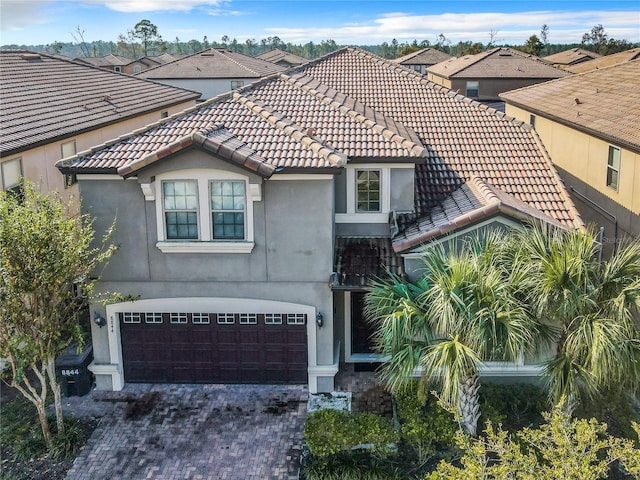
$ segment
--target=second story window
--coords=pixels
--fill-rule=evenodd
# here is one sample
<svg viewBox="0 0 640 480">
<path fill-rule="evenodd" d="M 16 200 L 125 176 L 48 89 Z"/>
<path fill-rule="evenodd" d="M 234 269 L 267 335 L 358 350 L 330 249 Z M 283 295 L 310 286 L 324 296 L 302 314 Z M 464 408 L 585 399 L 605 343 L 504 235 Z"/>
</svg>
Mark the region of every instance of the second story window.
<svg viewBox="0 0 640 480">
<path fill-rule="evenodd" d="M 244 239 L 245 235 L 245 181 L 213 181 L 210 183 L 211 195 L 211 206 L 213 235 L 213 239 Z"/>
<path fill-rule="evenodd" d="M 238 80 L 234 81 L 231 81 L 231 90 L 236 89 L 241 87 L 244 86 L 244 81 Z"/>
<path fill-rule="evenodd" d="M 61 144 L 61 157 L 62 159 L 70 157 L 76 154 L 77 152 L 76 146 L 76 142 L 77 141 L 73 140 Z"/>
<path fill-rule="evenodd" d="M 467 81 L 466 84 L 466 96 L 469 97 L 474 98 L 479 96 L 479 82 L 477 81 Z"/>
<path fill-rule="evenodd" d="M 356 170 L 356 212 L 380 212 L 380 188 L 381 184 L 380 179 L 382 173 L 378 170 Z"/>
<path fill-rule="evenodd" d="M 157 225 L 157 246 L 163 253 L 250 253 L 254 246 L 254 236 L 253 219 L 254 203 L 261 201 L 261 189 L 259 184 L 249 183 L 249 178 L 239 173 L 212 169 L 188 169 L 163 173 L 157 176 L 153 185 L 145 184 L 141 185 L 146 201 L 155 201 Z"/>
<path fill-rule="evenodd" d="M 620 150 L 618 147 L 610 146 L 609 147 L 606 185 L 618 191 L 619 183 L 620 159 Z"/>
<path fill-rule="evenodd" d="M 22 167 L 21 158 L 17 158 L 0 163 L 0 185 L 4 191 L 15 190 L 20 189 L 20 180 L 22 176 Z"/>
<path fill-rule="evenodd" d="M 163 182 L 163 203 L 165 215 L 166 238 L 170 240 L 185 239 L 198 239 L 198 201 L 197 182 L 194 180 L 181 180 L 177 181 L 167 181 Z"/>
<path fill-rule="evenodd" d="M 532 114 L 530 116 L 529 123 L 531 126 L 531 127 L 535 129 L 536 123 L 536 116 Z"/>
<path fill-rule="evenodd" d="M 139 74 L 141 71 L 141 67 L 139 65 L 135 65 L 133 68 L 133 73 L 135 74 Z"/>
</svg>

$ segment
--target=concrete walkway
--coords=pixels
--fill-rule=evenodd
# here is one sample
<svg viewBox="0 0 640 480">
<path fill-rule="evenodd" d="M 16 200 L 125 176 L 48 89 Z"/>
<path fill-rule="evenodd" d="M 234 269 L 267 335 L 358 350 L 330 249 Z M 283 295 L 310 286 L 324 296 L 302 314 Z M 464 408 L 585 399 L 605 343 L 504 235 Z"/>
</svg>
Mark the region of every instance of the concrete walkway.
<svg viewBox="0 0 640 480">
<path fill-rule="evenodd" d="M 229 480 L 261 479 L 268 480 L 287 480 L 297 478 L 308 395 L 307 386 L 235 385 L 168 385 L 128 384 L 122 392 L 92 391 L 84 397 L 70 397 L 65 399 L 65 413 L 80 417 L 100 417 L 99 425 L 67 474 L 67 480 L 130 480 L 147 479 L 180 480 L 186 479 Z"/>
</svg>

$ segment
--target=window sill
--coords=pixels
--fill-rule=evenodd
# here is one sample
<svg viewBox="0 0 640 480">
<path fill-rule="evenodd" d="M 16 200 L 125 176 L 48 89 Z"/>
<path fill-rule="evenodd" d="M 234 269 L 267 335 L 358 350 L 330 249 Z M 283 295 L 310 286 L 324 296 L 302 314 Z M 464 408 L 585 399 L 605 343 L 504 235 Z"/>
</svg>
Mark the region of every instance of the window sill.
<svg viewBox="0 0 640 480">
<path fill-rule="evenodd" d="M 200 242 L 196 241 L 192 242 L 177 242 L 161 241 L 156 243 L 156 247 L 164 253 L 240 253 L 242 254 L 251 253 L 255 245 L 255 242 Z"/>
</svg>

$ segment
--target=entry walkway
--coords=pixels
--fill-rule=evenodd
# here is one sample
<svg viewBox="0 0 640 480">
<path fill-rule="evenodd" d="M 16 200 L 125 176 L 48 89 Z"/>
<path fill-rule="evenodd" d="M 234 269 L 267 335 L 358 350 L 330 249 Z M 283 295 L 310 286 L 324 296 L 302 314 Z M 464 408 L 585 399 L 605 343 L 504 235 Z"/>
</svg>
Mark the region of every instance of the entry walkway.
<svg viewBox="0 0 640 480">
<path fill-rule="evenodd" d="M 307 386 L 237 385 L 169 385 L 127 384 L 122 392 L 92 391 L 84 397 L 70 397 L 65 399 L 65 412 L 77 416 L 100 417 L 99 425 L 67 474 L 67 480 L 133 480 L 150 479 L 173 480 L 196 479 L 217 480 L 287 480 L 297 478 L 308 395 Z"/>
</svg>

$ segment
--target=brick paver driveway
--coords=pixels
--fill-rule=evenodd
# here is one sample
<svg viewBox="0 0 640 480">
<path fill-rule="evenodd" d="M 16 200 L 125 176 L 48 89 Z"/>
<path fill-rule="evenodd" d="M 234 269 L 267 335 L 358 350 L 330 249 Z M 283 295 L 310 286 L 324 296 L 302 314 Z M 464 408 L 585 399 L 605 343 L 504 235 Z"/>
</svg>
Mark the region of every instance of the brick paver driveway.
<svg viewBox="0 0 640 480">
<path fill-rule="evenodd" d="M 93 391 L 85 397 L 71 397 L 66 400 L 66 412 L 79 416 L 101 416 L 100 423 L 85 448 L 79 455 L 67 475 L 67 480 L 208 479 L 244 480 L 249 479 L 282 479 L 297 478 L 300 451 L 303 440 L 303 429 L 308 395 L 306 386 L 204 385 L 166 385 L 128 384 L 122 392 L 105 392 Z"/>
</svg>

